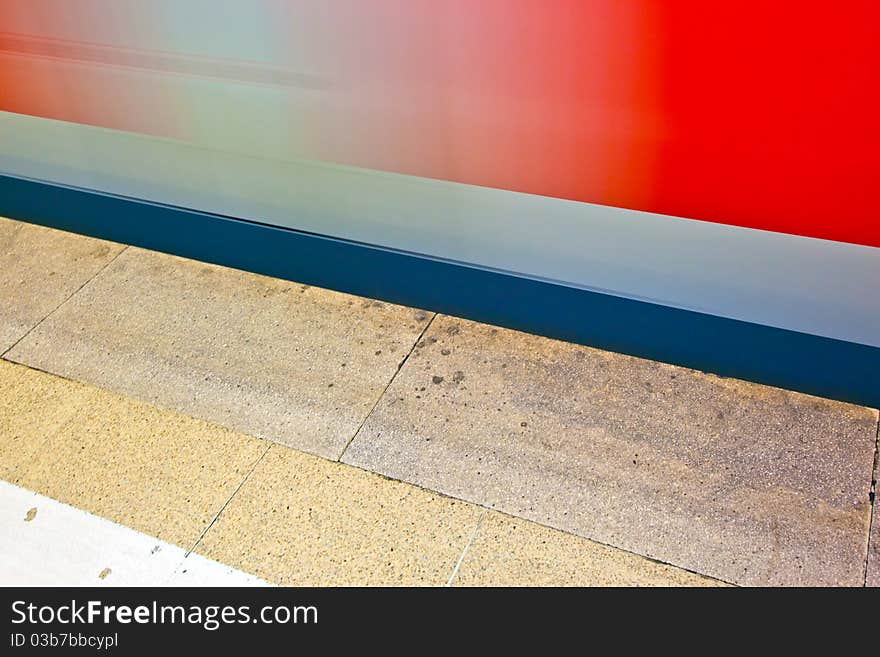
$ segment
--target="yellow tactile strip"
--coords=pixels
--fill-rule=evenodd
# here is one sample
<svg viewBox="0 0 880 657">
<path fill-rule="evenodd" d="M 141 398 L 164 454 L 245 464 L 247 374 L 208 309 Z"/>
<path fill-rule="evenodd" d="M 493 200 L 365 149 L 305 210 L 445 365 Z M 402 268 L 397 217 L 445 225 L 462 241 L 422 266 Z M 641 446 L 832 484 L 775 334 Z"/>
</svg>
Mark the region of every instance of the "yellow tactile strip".
<svg viewBox="0 0 880 657">
<path fill-rule="evenodd" d="M 0 360 L 0 398 L 5 399 L 0 418 L 0 465 L 10 482 L 188 549 L 192 547 L 267 448 L 264 442 L 175 412 L 161 409 L 122 396 Z"/>
<path fill-rule="evenodd" d="M 4 479 L 71 505 L 187 548 L 276 583 L 300 585 L 442 585 L 447 583 L 489 585 L 703 585 L 717 582 L 623 552 L 342 464 L 321 459 L 113 393 L 0 360 L 0 473 Z"/>
<path fill-rule="evenodd" d="M 282 584 L 326 586 L 365 585 L 443 585 L 448 581 L 457 560 L 467 545 L 482 509 L 371 473 L 276 446 L 263 458 L 247 482 L 197 547 L 200 554 Z"/>
<path fill-rule="evenodd" d="M 81 385 L 76 385 L 58 377 L 44 374 L 0 360 L 0 477 L 8 481 L 15 481 L 18 472 L 29 464 L 41 450 L 47 439 L 77 413 L 87 398 L 94 395 L 94 389 Z"/>
</svg>

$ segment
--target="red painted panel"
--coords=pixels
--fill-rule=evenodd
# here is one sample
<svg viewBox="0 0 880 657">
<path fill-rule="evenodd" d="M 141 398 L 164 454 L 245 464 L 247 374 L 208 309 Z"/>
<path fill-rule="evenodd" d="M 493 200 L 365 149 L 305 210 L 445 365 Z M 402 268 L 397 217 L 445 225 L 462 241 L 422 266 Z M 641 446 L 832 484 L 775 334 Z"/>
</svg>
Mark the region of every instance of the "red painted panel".
<svg viewBox="0 0 880 657">
<path fill-rule="evenodd" d="M 870 0 L 793 3 L 687 0 L 498 0 L 290 2 L 259 0 L 246 5 L 262 20 L 262 32 L 245 34 L 239 22 L 212 15 L 199 22 L 183 12 L 188 3 L 84 0 L 73 5 L 46 0 L 6 0 L 0 7 L 0 31 L 58 39 L 60 53 L 76 50 L 101 61 L 91 68 L 47 70 L 45 52 L 28 64 L 21 58 L 0 58 L 0 109 L 183 139 L 206 136 L 197 110 L 199 86 L 184 86 L 199 75 L 174 73 L 175 57 L 200 57 L 199 70 L 222 70 L 224 59 L 310 75 L 318 82 L 312 91 L 293 87 L 278 98 L 280 110 L 247 121 L 233 115 L 238 92 L 216 111 L 255 131 L 268 131 L 295 156 L 814 237 L 880 246 L 876 192 L 880 178 L 880 3 Z M 134 61 L 159 73 L 138 78 L 125 75 Z M 0 52 L 22 47 L 19 41 L 0 34 Z M 221 52 L 200 51 L 202 42 L 228 44 Z M 107 66 L 115 48 L 124 66 Z"/>
</svg>

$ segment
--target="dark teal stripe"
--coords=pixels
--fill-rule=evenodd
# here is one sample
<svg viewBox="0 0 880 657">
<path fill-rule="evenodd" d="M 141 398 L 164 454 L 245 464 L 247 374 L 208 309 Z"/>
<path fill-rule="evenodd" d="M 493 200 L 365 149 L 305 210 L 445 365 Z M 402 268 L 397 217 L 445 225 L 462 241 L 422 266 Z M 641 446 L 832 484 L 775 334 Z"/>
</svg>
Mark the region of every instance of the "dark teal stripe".
<svg viewBox="0 0 880 657">
<path fill-rule="evenodd" d="M 257 223 L 49 183 L 0 174 L 0 215 L 249 271 L 445 313 L 623 353 L 875 407 L 880 406 L 880 348 L 863 345 L 584 290 L 515 275 Z"/>
</svg>

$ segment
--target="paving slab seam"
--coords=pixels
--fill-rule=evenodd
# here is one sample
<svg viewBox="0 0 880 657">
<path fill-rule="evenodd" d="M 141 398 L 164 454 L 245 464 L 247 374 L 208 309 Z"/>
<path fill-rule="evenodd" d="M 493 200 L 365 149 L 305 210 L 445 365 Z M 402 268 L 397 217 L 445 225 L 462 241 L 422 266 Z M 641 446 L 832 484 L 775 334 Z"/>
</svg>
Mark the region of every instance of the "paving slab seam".
<svg viewBox="0 0 880 657">
<path fill-rule="evenodd" d="M 433 313 L 408 352 L 400 362 L 396 370 L 392 375 L 378 396 L 370 411 L 366 414 L 341 451 L 335 459 L 336 462 L 341 462 L 345 453 L 348 448 L 357 437 L 369 418 L 377 408 L 395 379 L 419 344 L 437 316 L 437 313 Z"/>
<path fill-rule="evenodd" d="M 25 339 L 63 306 L 67 303 L 85 287 L 103 272 L 123 253 L 129 248 L 129 245 L 123 245 L 123 248 L 90 277 L 79 286 L 69 295 L 35 324 L 30 328 L 1 354 L 0 358 L 7 360 L 5 357 L 21 342 Z"/>
<path fill-rule="evenodd" d="M 489 511 L 483 508 L 483 511 L 478 518 L 468 541 L 458 559 L 444 587 L 451 587 L 470 548 L 473 544 L 476 538 L 486 516 L 488 515 Z"/>
<path fill-rule="evenodd" d="M 4 362 L 68 382 L 77 385 L 98 390 L 115 395 L 137 402 L 142 402 L 150 406 L 159 410 L 180 414 L 192 419 L 198 420 L 202 419 L 183 412 L 175 408 L 140 399 L 134 396 L 124 393 L 119 392 L 115 389 L 103 386 L 66 375 L 47 370 L 39 366 L 13 360 L 5 357 L 5 355 L 0 355 L 0 361 Z M 274 442 L 264 438 L 250 434 L 245 434 L 258 440 L 266 440 L 269 442 Z M 212 422 L 209 420 L 202 420 L 208 422 Z"/>
<path fill-rule="evenodd" d="M 382 472 L 376 471 L 354 464 L 332 460 L 325 457 L 315 455 L 283 444 L 267 441 L 272 445 L 307 456 L 313 457 L 333 463 L 343 467 L 352 468 L 378 477 L 384 480 L 406 485 L 442 498 L 467 503 L 479 508 L 483 511 L 467 547 L 471 545 L 478 532 L 480 523 L 490 514 L 495 514 L 505 517 L 516 519 L 607 548 L 634 556 L 662 566 L 666 566 L 704 578 L 714 580 L 733 587 L 739 587 L 743 586 L 717 576 L 708 574 L 683 566 L 605 542 L 529 518 L 498 510 L 481 502 L 463 497 L 457 497 L 436 489 L 424 486 L 413 482 L 391 477 Z M 461 556 L 463 560 L 466 555 L 466 547 Z"/>
<path fill-rule="evenodd" d="M 874 460 L 871 485 L 869 495 L 871 513 L 869 517 L 868 538 L 865 562 L 863 586 L 867 587 L 870 567 L 871 555 L 871 550 L 875 547 L 873 543 L 874 535 L 874 531 L 875 515 L 877 511 L 876 506 L 878 470 L 880 467 L 880 422 L 879 420 L 875 439 Z"/>
<path fill-rule="evenodd" d="M 436 489 L 431 488 L 409 481 L 393 478 L 382 472 L 376 471 L 355 464 L 333 461 L 329 462 L 356 469 L 379 477 L 385 480 L 403 484 L 436 495 L 440 497 L 470 504 L 481 509 L 483 513 L 479 517 L 473 532 L 456 565 L 452 575 L 445 586 L 451 586 L 463 560 L 477 535 L 484 520 L 490 513 L 526 522 L 535 525 L 581 540 L 630 555 L 663 566 L 674 568 L 700 577 L 717 581 L 732 587 L 739 588 L 743 586 L 718 576 L 708 574 L 674 563 L 636 552 L 620 546 L 604 542 L 591 537 L 578 534 L 566 529 L 544 523 L 525 516 L 520 516 L 499 510 L 476 500 L 465 497 L 457 497 Z M 310 456 L 316 456 L 288 446 L 279 444 L 280 447 Z"/>
<path fill-rule="evenodd" d="M 453 500 L 470 504 L 482 510 L 481 520 L 490 514 L 494 514 L 519 520 L 604 547 L 661 565 L 670 567 L 735 587 L 743 586 L 717 576 L 708 574 L 671 562 L 660 559 L 609 543 L 562 528 L 544 523 L 534 519 L 499 510 L 482 502 L 464 497 L 457 497 L 445 492 L 403 479 L 397 479 L 379 471 L 372 470 L 359 465 L 345 462 L 335 461 L 319 456 L 285 445 L 273 442 L 272 444 L 285 449 L 347 467 L 377 476 L 384 480 L 406 485 L 442 498 Z"/>
<path fill-rule="evenodd" d="M 276 443 L 266 440 L 263 441 L 267 443 L 266 447 L 250 468 L 236 488 L 223 504 L 204 529 L 194 543 L 191 548 L 186 551 L 186 557 L 193 553 L 196 548 L 236 495 L 243 487 L 260 463 Z"/>
<path fill-rule="evenodd" d="M 740 588 L 744 585 L 735 583 L 718 576 L 704 573 L 682 565 L 660 559 L 590 537 L 551 525 L 546 524 L 525 516 L 520 516 L 505 512 L 465 498 L 458 498 L 436 490 L 423 487 L 408 481 L 396 480 L 385 475 L 364 469 L 365 471 L 382 476 L 393 481 L 398 481 L 444 497 L 468 503 L 483 509 L 486 513 L 482 516 L 480 521 L 491 513 L 529 523 L 613 550 L 620 552 L 663 566 L 669 567 L 734 587 Z M 350 465 L 359 469 L 363 469 L 358 466 Z"/>
</svg>

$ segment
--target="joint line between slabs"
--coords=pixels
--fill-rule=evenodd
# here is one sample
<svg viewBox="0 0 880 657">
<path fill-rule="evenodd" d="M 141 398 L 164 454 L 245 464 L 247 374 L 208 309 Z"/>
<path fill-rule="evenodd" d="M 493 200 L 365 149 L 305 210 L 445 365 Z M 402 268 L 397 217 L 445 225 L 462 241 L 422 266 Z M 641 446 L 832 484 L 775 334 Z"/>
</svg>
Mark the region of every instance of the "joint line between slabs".
<svg viewBox="0 0 880 657">
<path fill-rule="evenodd" d="M 220 516 L 248 480 L 257 467 L 272 447 L 274 445 L 269 443 L 266 448 L 251 467 L 238 485 L 214 516 L 198 537 L 190 549 L 186 551 L 185 558 L 188 558 L 211 528 L 216 522 Z"/>
<path fill-rule="evenodd" d="M 29 329 L 7 349 L 0 355 L 0 358 L 5 359 L 8 354 L 20 343 L 45 322 L 85 287 L 101 274 L 118 258 L 129 248 L 129 245 L 123 245 L 123 248 L 103 266 L 85 281 L 34 325 Z"/>
<path fill-rule="evenodd" d="M 477 520 L 469 539 L 458 559 L 450 576 L 445 585 L 445 587 L 451 587 L 454 581 L 457 576 L 464 559 L 473 543 L 482 524 L 489 511 L 484 509 Z"/>
<path fill-rule="evenodd" d="M 410 350 L 399 364 L 396 371 L 392 375 L 387 383 L 384 387 L 371 408 L 354 432 L 344 447 L 335 460 L 341 461 L 345 453 L 380 403 L 393 382 L 419 344 L 437 316 L 437 313 L 433 313 L 413 344 Z"/>
</svg>

